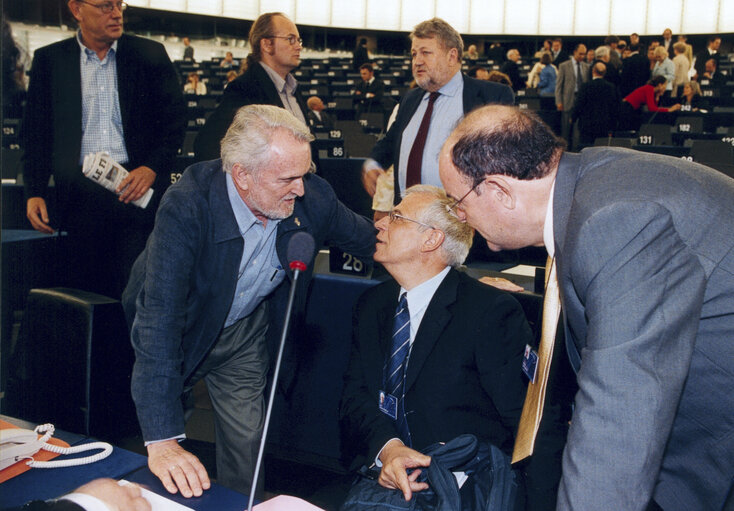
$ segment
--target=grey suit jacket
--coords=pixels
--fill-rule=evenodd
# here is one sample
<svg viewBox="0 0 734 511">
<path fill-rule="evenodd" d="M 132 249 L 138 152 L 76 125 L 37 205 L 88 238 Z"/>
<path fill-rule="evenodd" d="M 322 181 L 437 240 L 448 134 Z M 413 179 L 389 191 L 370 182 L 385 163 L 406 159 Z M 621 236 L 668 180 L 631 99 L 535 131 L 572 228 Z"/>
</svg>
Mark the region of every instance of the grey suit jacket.
<svg viewBox="0 0 734 511">
<path fill-rule="evenodd" d="M 722 510 L 734 476 L 734 231 L 734 180 L 706 167 L 678 159 L 613 148 L 589 148 L 578 154 L 564 154 L 559 167 L 553 204 L 555 244 L 569 355 L 579 374 L 576 406 L 563 459 L 563 477 L 559 491 L 558 510 L 644 510 L 651 497 L 665 510 Z"/>
<path fill-rule="evenodd" d="M 567 112 L 571 111 L 574 105 L 576 90 L 576 78 L 574 68 L 576 60 L 572 58 L 562 63 L 558 66 L 558 72 L 556 84 L 555 95 L 556 104 L 563 104 L 563 111 Z M 580 62 L 582 79 L 582 83 L 588 79 L 589 67 L 587 63 Z"/>
</svg>

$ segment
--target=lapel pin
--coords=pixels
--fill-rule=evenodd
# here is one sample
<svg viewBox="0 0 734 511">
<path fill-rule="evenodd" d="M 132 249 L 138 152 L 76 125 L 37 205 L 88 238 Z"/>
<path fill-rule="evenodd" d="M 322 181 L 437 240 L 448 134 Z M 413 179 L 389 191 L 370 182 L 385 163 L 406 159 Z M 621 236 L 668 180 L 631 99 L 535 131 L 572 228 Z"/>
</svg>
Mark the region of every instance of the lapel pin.
<svg viewBox="0 0 734 511">
<path fill-rule="evenodd" d="M 297 217 L 295 217 L 294 221 L 297 226 L 300 227 L 301 224 L 299 218 Z"/>
</svg>

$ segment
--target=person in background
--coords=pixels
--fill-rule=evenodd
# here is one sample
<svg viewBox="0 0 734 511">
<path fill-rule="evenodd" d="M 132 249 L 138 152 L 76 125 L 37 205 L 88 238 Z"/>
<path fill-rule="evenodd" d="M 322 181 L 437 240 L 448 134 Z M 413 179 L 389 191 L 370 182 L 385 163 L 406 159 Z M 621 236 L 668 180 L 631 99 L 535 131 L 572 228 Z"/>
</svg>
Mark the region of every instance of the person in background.
<svg viewBox="0 0 734 511">
<path fill-rule="evenodd" d="M 652 77 L 661 76 L 665 78 L 666 82 L 666 88 L 662 96 L 662 103 L 667 104 L 671 98 L 673 87 L 673 83 L 675 80 L 675 66 L 668 56 L 667 50 L 662 45 L 655 48 L 654 53 L 656 63 L 652 70 Z"/>
<path fill-rule="evenodd" d="M 184 93 L 190 94 L 201 95 L 206 95 L 207 91 L 206 84 L 200 80 L 199 74 L 196 72 L 190 72 L 188 75 L 187 82 L 184 86 Z"/>
<path fill-rule="evenodd" d="M 590 65 L 596 60 L 595 51 L 594 49 L 588 49 L 586 56 L 586 63 Z"/>
<path fill-rule="evenodd" d="M 234 59 L 231 51 L 227 51 L 224 58 L 220 62 L 220 67 L 227 69 L 231 68 L 236 66 L 237 64 Z"/>
<path fill-rule="evenodd" d="M 613 84 L 604 79 L 606 69 L 604 63 L 598 62 L 592 66 L 592 79 L 582 85 L 576 99 L 572 116 L 572 121 L 578 121 L 579 137 L 579 149 L 593 145 L 597 138 L 609 137 L 616 128 L 619 120 L 621 103 L 617 89 Z"/>
<path fill-rule="evenodd" d="M 540 96 L 549 97 L 553 97 L 555 93 L 557 75 L 557 71 L 551 62 L 551 58 L 549 54 L 543 54 L 540 62 L 543 67 L 539 74 L 538 91 Z"/>
<path fill-rule="evenodd" d="M 489 72 L 484 66 L 475 65 L 470 68 L 467 72 L 467 76 L 481 80 L 489 80 Z"/>
<path fill-rule="evenodd" d="M 383 108 L 382 101 L 385 90 L 385 85 L 383 81 L 374 76 L 374 69 L 372 63 L 364 63 L 360 68 L 360 75 L 362 80 L 357 86 L 354 92 L 354 101 L 357 114 L 366 113 L 382 112 Z"/>
<path fill-rule="evenodd" d="M 562 63 L 569 59 L 569 55 L 563 48 L 563 43 L 561 38 L 555 38 L 552 42 L 552 46 L 551 48 L 553 60 L 553 65 L 559 68 L 561 63 Z"/>
<path fill-rule="evenodd" d="M 248 64 L 247 71 L 228 84 L 217 107 L 207 119 L 206 124 L 199 132 L 194 144 L 195 153 L 198 160 L 217 159 L 220 154 L 220 142 L 231 123 L 237 110 L 243 106 L 251 104 L 269 104 L 285 108 L 305 124 L 307 107 L 296 80 L 291 73 L 301 62 L 300 55 L 302 48 L 302 42 L 296 25 L 282 13 L 273 12 L 263 14 L 253 23 L 249 35 L 250 53 L 247 58 Z M 315 150 L 314 162 L 319 158 Z"/>
<path fill-rule="evenodd" d="M 543 46 L 537 51 L 535 52 L 534 57 L 536 59 L 540 59 L 543 53 L 551 53 L 552 55 L 552 45 L 553 41 L 550 39 L 545 39 L 543 42 Z"/>
<path fill-rule="evenodd" d="M 369 53 L 367 47 L 367 39 L 361 37 L 353 52 L 353 58 L 352 67 L 355 72 L 359 72 L 360 67 L 364 64 L 370 61 Z"/>
<path fill-rule="evenodd" d="M 696 76 L 699 81 L 703 79 L 706 63 L 710 59 L 714 59 L 718 64 L 719 56 L 720 58 L 719 51 L 722 41 L 720 36 L 715 35 L 708 38 L 707 47 L 696 54 L 695 63 Z"/>
<path fill-rule="evenodd" d="M 718 70 L 718 59 L 714 58 L 710 58 L 706 61 L 703 75 L 700 79 L 701 82 L 711 87 L 718 88 L 724 86 L 726 83 L 726 76 Z"/>
<path fill-rule="evenodd" d="M 135 258 L 143 249 L 152 226 L 158 201 L 168 183 L 185 130 L 185 108 L 180 81 L 163 45 L 152 40 L 123 33 L 125 3 L 118 1 L 98 3 L 69 0 L 66 5 L 80 28 L 74 36 L 36 50 L 31 71 L 22 137 L 27 216 L 33 228 L 46 234 L 65 231 L 68 235 L 59 237 L 60 253 L 56 286 L 72 287 L 119 299 Z M 81 170 L 86 154 L 108 151 L 110 157 L 129 171 L 129 175 L 118 187 L 118 196 L 84 176 Z M 152 188 L 155 193 L 146 210 L 131 204 Z M 48 199 L 55 195 L 56 210 L 48 210 Z M 52 174 L 56 186 L 47 187 Z"/>
<path fill-rule="evenodd" d="M 472 44 L 473 45 L 470 45 L 465 53 L 464 58 L 470 64 L 471 64 L 479 59 L 479 53 L 478 53 L 476 45 Z"/>
<path fill-rule="evenodd" d="M 689 106 L 690 111 L 697 111 L 707 106 L 705 101 L 702 95 L 700 85 L 695 81 L 686 81 L 681 88 L 681 93 L 679 96 L 680 103 L 682 111 L 684 106 Z"/>
<path fill-rule="evenodd" d="M 621 120 L 621 129 L 638 131 L 642 122 L 641 109 L 643 105 L 647 106 L 648 111 L 653 112 L 672 112 L 680 110 L 680 104 L 675 104 L 668 108 L 658 106 L 659 99 L 665 91 L 667 82 L 664 77 L 659 75 L 654 77 L 646 84 L 636 89 L 624 98 L 622 103 Z"/>
<path fill-rule="evenodd" d="M 513 91 L 517 92 L 519 90 L 525 88 L 525 84 L 520 75 L 520 71 L 518 63 L 521 57 L 519 51 L 516 49 L 509 49 L 506 55 L 507 59 L 500 69 L 500 71 L 506 74 L 510 79 L 513 85 L 512 84 Z"/>
<path fill-rule="evenodd" d="M 335 124 L 334 118 L 325 111 L 325 106 L 322 100 L 317 96 L 310 96 L 307 101 L 307 105 L 309 109 L 307 113 L 307 119 L 310 126 L 315 127 L 320 127 L 329 129 L 333 129 Z"/>
<path fill-rule="evenodd" d="M 189 37 L 183 37 L 182 41 L 184 45 L 183 60 L 188 61 L 194 61 L 194 48 L 191 46 Z"/>
<path fill-rule="evenodd" d="M 512 83 L 508 75 L 497 70 L 493 70 L 489 72 L 487 80 L 493 82 L 502 84 L 512 88 Z"/>
<path fill-rule="evenodd" d="M 672 97 L 678 97 L 683 84 L 689 82 L 688 74 L 691 64 L 685 53 L 688 45 L 683 42 L 676 42 L 673 46 L 675 56 L 672 60 L 674 67 L 674 76 L 672 92 Z"/>
<path fill-rule="evenodd" d="M 228 85 L 230 83 L 234 80 L 239 76 L 238 72 L 234 70 L 231 70 L 226 73 L 224 88 L 226 88 Z M 245 61 L 245 59 L 242 60 Z"/>
</svg>

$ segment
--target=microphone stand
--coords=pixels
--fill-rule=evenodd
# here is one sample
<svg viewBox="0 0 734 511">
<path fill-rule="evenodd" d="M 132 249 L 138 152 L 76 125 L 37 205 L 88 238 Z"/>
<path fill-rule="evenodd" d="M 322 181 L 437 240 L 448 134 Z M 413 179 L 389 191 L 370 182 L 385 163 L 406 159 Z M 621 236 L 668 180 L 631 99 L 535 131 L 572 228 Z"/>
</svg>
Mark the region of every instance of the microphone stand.
<svg viewBox="0 0 734 511">
<path fill-rule="evenodd" d="M 300 261 L 292 261 L 290 266 L 294 271 L 287 304 L 285 320 L 280 341 L 269 399 L 266 411 L 265 420 L 257 459 L 250 493 L 247 511 L 252 511 L 255 495 L 255 488 L 256 488 L 263 457 L 271 414 L 273 406 L 285 343 L 290 323 L 291 316 L 299 274 L 306 269 L 306 264 Z"/>
</svg>

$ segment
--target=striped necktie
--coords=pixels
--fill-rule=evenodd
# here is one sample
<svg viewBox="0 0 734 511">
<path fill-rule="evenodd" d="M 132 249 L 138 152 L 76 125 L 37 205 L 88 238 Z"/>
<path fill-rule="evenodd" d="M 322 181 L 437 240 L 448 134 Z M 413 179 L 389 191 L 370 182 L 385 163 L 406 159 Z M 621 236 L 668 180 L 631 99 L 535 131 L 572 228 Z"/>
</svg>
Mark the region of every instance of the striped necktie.
<svg viewBox="0 0 734 511">
<path fill-rule="evenodd" d="M 401 439 L 405 445 L 412 446 L 404 408 L 405 376 L 408 356 L 410 349 L 410 316 L 407 301 L 407 293 L 402 293 L 395 313 L 391 350 L 386 362 L 385 376 L 385 391 L 397 398 L 397 411 L 396 428 Z"/>
</svg>

